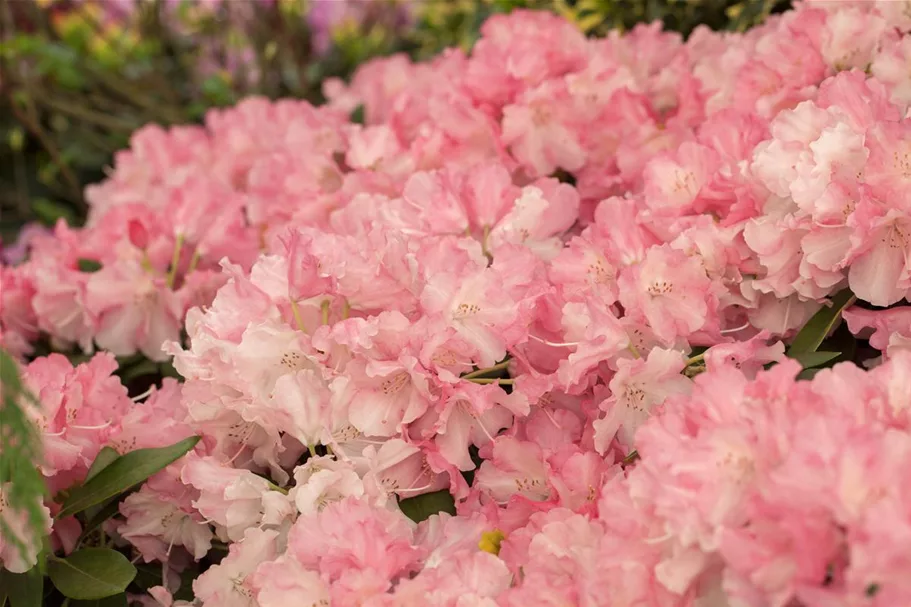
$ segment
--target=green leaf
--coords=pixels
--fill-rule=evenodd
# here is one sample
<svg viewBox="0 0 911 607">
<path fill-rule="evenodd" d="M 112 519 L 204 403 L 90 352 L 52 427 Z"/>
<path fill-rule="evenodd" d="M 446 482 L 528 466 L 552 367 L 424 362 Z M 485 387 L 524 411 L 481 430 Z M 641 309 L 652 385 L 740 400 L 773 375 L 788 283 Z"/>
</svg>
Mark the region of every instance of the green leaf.
<svg viewBox="0 0 911 607">
<path fill-rule="evenodd" d="M 832 299 L 832 305 L 821 309 L 813 316 L 799 332 L 792 342 L 788 352 L 789 357 L 796 358 L 800 355 L 816 351 L 835 325 L 840 321 L 843 310 L 849 306 L 856 299 L 850 290 L 846 289 L 836 294 Z"/>
<path fill-rule="evenodd" d="M 799 362 L 804 369 L 808 369 L 818 367 L 838 358 L 843 353 L 839 352 L 818 351 L 816 352 L 810 352 L 793 356 L 793 358 Z"/>
<path fill-rule="evenodd" d="M 820 372 L 825 369 L 818 367 L 816 368 L 810 368 L 802 370 L 797 376 L 797 380 L 811 380 Z"/>
<path fill-rule="evenodd" d="M 83 529 L 78 541 L 80 543 L 93 531 L 111 517 L 118 513 L 120 504 L 126 496 L 133 492 L 130 491 L 120 495 L 116 498 L 108 500 L 104 505 L 97 509 L 93 507 L 85 510 L 89 516 L 89 520 L 83 525 Z"/>
<path fill-rule="evenodd" d="M 363 104 L 359 104 L 351 113 L 350 116 L 350 120 L 352 123 L 364 125 L 365 121 L 365 107 Z"/>
<path fill-rule="evenodd" d="M 69 226 L 76 224 L 76 215 L 71 208 L 61 203 L 45 198 L 33 198 L 31 201 L 31 208 L 34 213 L 43 223 L 53 226 L 57 220 L 63 218 Z"/>
<path fill-rule="evenodd" d="M 429 493 L 405 499 L 399 501 L 399 505 L 403 513 L 415 522 L 420 522 L 435 514 L 442 512 L 446 512 L 455 516 L 456 511 L 453 496 L 446 490 L 442 490 L 435 492 Z"/>
<path fill-rule="evenodd" d="M 99 261 L 92 259 L 84 258 L 80 258 L 77 262 L 77 267 L 80 272 L 87 273 L 93 273 L 98 271 L 102 269 L 102 265 Z"/>
<path fill-rule="evenodd" d="M 102 264 L 96 260 L 83 258 L 80 258 L 77 263 L 77 266 L 80 272 L 87 273 L 93 273 L 98 271 L 102 268 Z"/>
<path fill-rule="evenodd" d="M 123 370 L 121 377 L 123 382 L 126 383 L 137 378 L 152 375 L 156 375 L 160 373 L 160 368 L 158 363 L 150 360 L 144 360 Z"/>
<path fill-rule="evenodd" d="M 38 408 L 38 401 L 23 385 L 16 362 L 6 351 L 0 349 L 0 455 L 0 484 L 5 484 L 4 504 L 12 514 L 23 517 L 26 526 L 15 528 L 9 524 L 10 516 L 0 516 L 0 536 L 16 549 L 24 559 L 29 559 L 32 552 L 29 547 L 35 540 L 39 541 L 45 536 L 44 514 L 41 506 L 47 492 L 47 487 L 36 465 L 42 461 L 41 438 L 37 428 L 32 421 L 30 409 Z"/>
<path fill-rule="evenodd" d="M 192 449 L 200 439 L 195 435 L 170 446 L 156 449 L 141 449 L 123 455 L 103 470 L 94 478 L 71 492 L 57 518 L 62 518 L 82 511 L 89 507 L 103 502 L 141 483 L 154 474 L 180 458 Z"/>
<path fill-rule="evenodd" d="M 48 561 L 48 571 L 50 579 L 58 590 L 66 597 L 83 600 L 96 600 L 123 593 L 136 575 L 136 569 L 122 553 L 106 548 L 86 548 L 77 551 L 65 558 L 53 558 Z"/>
<path fill-rule="evenodd" d="M 120 457 L 119 452 L 108 446 L 104 446 L 99 452 L 88 471 L 85 479 L 83 483 L 90 481 L 90 480 Z"/>
<path fill-rule="evenodd" d="M 127 597 L 125 593 L 120 593 L 105 598 L 90 600 L 78 600 L 69 602 L 71 607 L 127 607 L 128 605 Z"/>
<path fill-rule="evenodd" d="M 36 566 L 24 573 L 16 574 L 4 569 L 0 569 L 0 606 L 6 599 L 11 607 L 42 607 L 43 593 L 43 577 Z"/>
</svg>

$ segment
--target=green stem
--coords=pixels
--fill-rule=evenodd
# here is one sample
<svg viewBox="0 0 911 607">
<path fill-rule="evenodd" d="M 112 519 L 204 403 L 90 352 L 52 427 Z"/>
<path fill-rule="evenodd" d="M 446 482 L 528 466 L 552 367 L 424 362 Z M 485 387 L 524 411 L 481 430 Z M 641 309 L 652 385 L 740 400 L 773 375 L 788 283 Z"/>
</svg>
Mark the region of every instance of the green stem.
<svg viewBox="0 0 911 607">
<path fill-rule="evenodd" d="M 308 450 L 310 454 L 311 457 L 317 457 L 318 455 L 315 449 L 315 445 L 308 445 Z"/>
<path fill-rule="evenodd" d="M 285 495 L 288 495 L 289 491 L 286 489 L 275 484 L 271 482 L 268 482 L 268 485 L 271 490 L 279 492 Z"/>
<path fill-rule="evenodd" d="M 514 379 L 492 378 L 472 378 L 467 380 L 468 381 L 479 384 L 486 384 L 509 385 L 514 385 Z"/>
<path fill-rule="evenodd" d="M 690 358 L 686 360 L 686 366 L 689 366 L 699 362 L 703 361 L 705 356 L 705 352 L 702 353 L 697 355 Z"/>
<path fill-rule="evenodd" d="M 507 369 L 511 361 L 512 360 L 507 360 L 489 367 L 473 371 L 462 376 L 462 379 L 473 379 L 489 373 Z"/>
</svg>

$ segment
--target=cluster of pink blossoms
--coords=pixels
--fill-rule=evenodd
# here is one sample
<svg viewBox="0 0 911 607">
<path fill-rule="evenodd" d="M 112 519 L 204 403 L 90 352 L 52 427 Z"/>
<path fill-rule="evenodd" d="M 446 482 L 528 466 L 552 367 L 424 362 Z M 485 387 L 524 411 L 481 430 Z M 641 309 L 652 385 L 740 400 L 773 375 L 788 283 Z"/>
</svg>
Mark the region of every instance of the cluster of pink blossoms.
<svg viewBox="0 0 911 607">
<path fill-rule="evenodd" d="M 55 491 L 81 479 L 104 444 L 123 452 L 201 435 L 199 446 L 127 497 L 105 530 L 144 560 L 163 562 L 162 585 L 135 599 L 150 607 L 174 605 L 179 573 L 219 544 L 229 553 L 194 581 L 195 605 L 206 607 L 362 606 L 889 606 L 910 604 L 911 471 L 911 307 L 872 310 L 906 301 L 911 281 L 911 4 L 885 1 L 806 3 L 742 35 L 697 29 L 687 41 L 654 25 L 592 41 L 550 13 L 522 12 L 491 18 L 470 57 L 454 49 L 426 64 L 397 56 L 364 64 L 350 84 L 326 83 L 327 105 L 253 99 L 209 114 L 204 127 L 141 129 L 106 181 L 89 189 L 90 222 L 32 238 L 27 262 L 0 268 L 0 341 L 22 357 L 42 334 L 55 345 L 170 360 L 184 379 L 132 400 L 111 374 L 116 365 L 104 352 L 74 369 L 59 355 L 27 364 L 24 377 L 42 401 L 47 463 L 41 469 Z M 847 288 L 869 305 L 844 312 L 848 328 L 884 354 L 868 371 L 847 362 L 798 382 L 799 364 L 784 358 L 785 343 L 833 294 Z M 416 524 L 401 512 L 399 500 L 442 490 L 453 496 L 457 515 L 440 514 Z M 53 545 L 68 551 L 81 530 L 73 518 L 53 524 Z M 8 568 L 23 567 L 0 542 L 0 555 Z M 361 107 L 364 125 L 349 119 Z"/>
</svg>

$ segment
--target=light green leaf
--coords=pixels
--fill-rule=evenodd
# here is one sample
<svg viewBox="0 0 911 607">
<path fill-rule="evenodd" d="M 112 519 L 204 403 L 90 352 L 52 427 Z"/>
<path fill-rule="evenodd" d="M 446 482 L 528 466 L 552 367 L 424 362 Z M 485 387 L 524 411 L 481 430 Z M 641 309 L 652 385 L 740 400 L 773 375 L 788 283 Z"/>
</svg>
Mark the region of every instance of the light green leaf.
<svg viewBox="0 0 911 607">
<path fill-rule="evenodd" d="M 0 348 L 0 441 L 0 484 L 5 484 L 4 501 L 9 511 L 25 517 L 27 528 L 15 531 L 8 522 L 12 519 L 8 516 L 0 516 L 0 536 L 16 549 L 23 558 L 28 559 L 31 552 L 29 546 L 33 540 L 40 540 L 44 535 L 44 516 L 41 505 L 48 489 L 36 465 L 42 461 L 41 438 L 31 416 L 32 410 L 38 406 L 37 400 L 22 383 L 16 363 L 8 353 Z"/>
<path fill-rule="evenodd" d="M 99 452 L 88 471 L 84 483 L 88 482 L 104 469 L 120 457 L 119 452 L 108 446 L 104 446 Z"/>
<path fill-rule="evenodd" d="M 840 320 L 843 310 L 854 302 L 855 298 L 850 290 L 846 289 L 836 294 L 832 299 L 832 305 L 821 309 L 807 322 L 794 339 L 787 353 L 789 357 L 796 358 L 800 355 L 816 351 L 831 331 Z"/>
<path fill-rule="evenodd" d="M 436 491 L 405 499 L 399 501 L 399 505 L 403 513 L 415 522 L 420 522 L 435 514 L 442 512 L 446 512 L 455 516 L 456 511 L 453 496 L 446 490 Z"/>
<path fill-rule="evenodd" d="M 56 518 L 62 518 L 81 512 L 87 508 L 103 502 L 141 483 L 154 474 L 180 458 L 192 449 L 200 439 L 195 435 L 170 446 L 156 449 L 141 449 L 125 454 L 108 466 L 90 481 L 74 489 L 66 500 L 62 509 Z"/>
<path fill-rule="evenodd" d="M 136 575 L 136 569 L 122 553 L 106 548 L 87 548 L 77 551 L 65 558 L 53 558 L 48 561 L 48 574 L 55 587 L 66 597 L 83 600 L 96 600 L 123 593 Z"/>
</svg>

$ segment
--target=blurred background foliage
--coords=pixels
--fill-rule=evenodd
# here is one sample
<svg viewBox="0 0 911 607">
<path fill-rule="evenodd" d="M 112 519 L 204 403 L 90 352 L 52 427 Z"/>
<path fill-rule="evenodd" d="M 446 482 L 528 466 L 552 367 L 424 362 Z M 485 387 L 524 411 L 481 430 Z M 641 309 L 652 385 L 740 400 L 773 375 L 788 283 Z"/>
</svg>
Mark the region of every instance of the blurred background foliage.
<svg viewBox="0 0 911 607">
<path fill-rule="evenodd" d="M 246 95 L 289 96 L 320 102 L 320 83 L 329 76 L 347 77 L 363 60 L 400 51 L 424 59 L 451 45 L 470 50 L 486 17 L 520 8 L 551 10 L 576 23 L 588 35 L 602 35 L 611 29 L 627 30 L 640 22 L 664 21 L 665 27 L 688 35 L 700 23 L 716 29 L 743 30 L 788 7 L 789 0 L 146 0 L 9 0 L 0 2 L 0 239 L 10 244 L 23 224 L 36 220 L 51 226 L 60 216 L 77 225 L 85 215 L 84 185 L 102 179 L 115 151 L 127 146 L 131 131 L 147 123 L 174 124 L 200 121 L 208 107 L 230 105 Z"/>
</svg>

